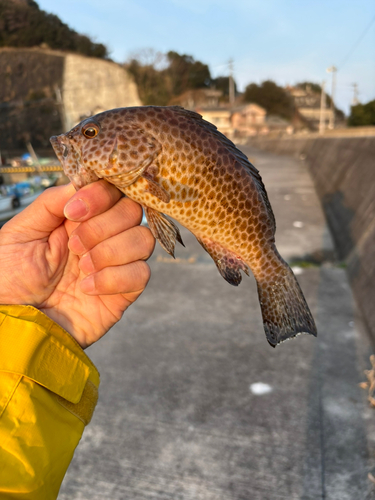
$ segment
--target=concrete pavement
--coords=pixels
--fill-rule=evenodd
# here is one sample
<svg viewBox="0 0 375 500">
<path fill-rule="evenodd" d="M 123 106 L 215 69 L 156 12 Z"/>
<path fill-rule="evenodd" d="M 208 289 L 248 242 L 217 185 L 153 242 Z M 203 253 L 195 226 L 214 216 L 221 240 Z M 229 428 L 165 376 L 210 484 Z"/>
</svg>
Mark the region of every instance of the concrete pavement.
<svg viewBox="0 0 375 500">
<path fill-rule="evenodd" d="M 264 335 L 254 278 L 245 278 L 238 288 L 232 287 L 222 279 L 210 258 L 187 230 L 182 233 L 186 248 L 178 247 L 175 262 L 158 245 L 151 260 L 152 278 L 147 291 L 103 340 L 87 350 L 101 373 L 100 399 L 93 420 L 86 430 L 61 489 L 59 500 L 365 500 L 375 499 L 375 486 L 368 478 L 368 473 L 375 473 L 375 411 L 368 406 L 365 391 L 357 385 L 366 378 L 362 371 L 370 366 L 368 359 L 373 350 L 353 300 L 344 269 L 334 259 L 332 242 L 308 172 L 302 162 L 242 147 L 263 177 L 277 221 L 277 242 L 280 253 L 297 268 L 298 278 L 317 323 L 319 337 L 301 336 L 272 350 Z"/>
</svg>

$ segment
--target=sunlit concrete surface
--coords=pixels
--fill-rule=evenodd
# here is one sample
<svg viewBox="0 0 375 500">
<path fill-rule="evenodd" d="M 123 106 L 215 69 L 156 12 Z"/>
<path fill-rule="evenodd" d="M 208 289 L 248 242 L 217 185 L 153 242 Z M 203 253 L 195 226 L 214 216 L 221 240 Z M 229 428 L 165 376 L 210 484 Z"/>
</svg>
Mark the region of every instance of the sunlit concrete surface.
<svg viewBox="0 0 375 500">
<path fill-rule="evenodd" d="M 375 410 L 368 406 L 366 392 L 357 385 L 366 378 L 363 371 L 370 367 L 369 356 L 373 351 L 353 299 L 344 268 L 335 261 L 331 238 L 309 175 L 303 162 L 243 148 L 262 174 L 277 221 L 277 242 L 280 253 L 293 265 L 318 326 L 318 339 L 303 335 L 272 350 L 265 339 L 254 279 L 245 277 L 237 289 L 222 279 L 210 258 L 187 231 L 182 232 L 186 248 L 178 247 L 175 262 L 158 245 L 151 261 L 152 279 L 146 292 L 104 339 L 86 351 L 101 372 L 100 398 L 93 420 L 86 430 L 61 489 L 59 500 L 375 500 L 375 485 L 367 476 L 375 472 Z"/>
</svg>

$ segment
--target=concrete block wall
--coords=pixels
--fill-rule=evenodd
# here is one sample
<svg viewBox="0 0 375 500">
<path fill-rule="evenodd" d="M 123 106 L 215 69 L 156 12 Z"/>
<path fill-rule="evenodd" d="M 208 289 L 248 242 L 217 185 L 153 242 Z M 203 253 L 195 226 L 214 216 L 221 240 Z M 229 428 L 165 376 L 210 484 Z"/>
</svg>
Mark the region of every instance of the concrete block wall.
<svg viewBox="0 0 375 500">
<path fill-rule="evenodd" d="M 338 258 L 346 263 L 349 277 L 356 299 L 375 342 L 375 137 L 370 135 L 362 137 L 341 137 L 285 138 L 271 139 L 255 137 L 251 139 L 250 145 L 276 153 L 289 155 L 302 159 L 308 165 L 335 241 Z"/>
<path fill-rule="evenodd" d="M 119 107 L 136 106 L 141 105 L 136 85 L 127 72 L 120 66 L 108 61 L 81 56 L 74 54 L 68 54 L 65 58 L 62 89 L 62 95 L 65 111 L 66 129 L 68 130 L 81 121 L 82 116 L 89 116 L 105 110 Z"/>
</svg>

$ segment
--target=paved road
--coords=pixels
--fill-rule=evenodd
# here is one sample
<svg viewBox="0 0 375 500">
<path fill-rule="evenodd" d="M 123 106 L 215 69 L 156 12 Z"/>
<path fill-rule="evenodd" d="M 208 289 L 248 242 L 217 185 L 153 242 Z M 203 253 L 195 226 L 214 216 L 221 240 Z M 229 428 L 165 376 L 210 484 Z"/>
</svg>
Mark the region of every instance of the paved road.
<svg viewBox="0 0 375 500">
<path fill-rule="evenodd" d="M 254 279 L 248 278 L 236 289 L 221 279 L 213 263 L 188 232 L 182 232 L 187 248 L 178 247 L 176 262 L 158 247 L 150 262 L 153 274 L 148 290 L 104 339 L 87 351 L 102 373 L 100 400 L 92 422 L 87 428 L 61 489 L 59 500 L 356 500 L 375 499 L 375 486 L 368 478 L 369 471 L 375 474 L 375 411 L 367 406 L 365 390 L 359 388 L 372 349 L 355 306 L 344 269 L 333 261 L 332 242 L 308 172 L 302 162 L 242 148 L 262 173 L 278 223 L 277 240 L 280 253 L 297 267 L 298 278 L 315 317 L 319 332 L 318 340 L 306 335 L 272 349 L 265 340 Z"/>
</svg>

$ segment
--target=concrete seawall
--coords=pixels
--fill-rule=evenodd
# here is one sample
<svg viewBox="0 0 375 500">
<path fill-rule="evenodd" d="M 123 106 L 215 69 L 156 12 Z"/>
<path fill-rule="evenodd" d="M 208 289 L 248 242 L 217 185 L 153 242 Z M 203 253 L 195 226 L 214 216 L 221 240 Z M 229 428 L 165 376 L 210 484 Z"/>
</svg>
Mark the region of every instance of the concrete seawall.
<svg viewBox="0 0 375 500">
<path fill-rule="evenodd" d="M 375 136 L 353 137 L 344 137 L 301 137 L 269 139 L 254 137 L 248 142 L 251 146 L 264 150 L 296 157 L 306 162 L 309 168 L 335 241 L 338 258 L 346 263 L 350 282 L 355 296 L 372 336 L 375 342 Z"/>
</svg>

